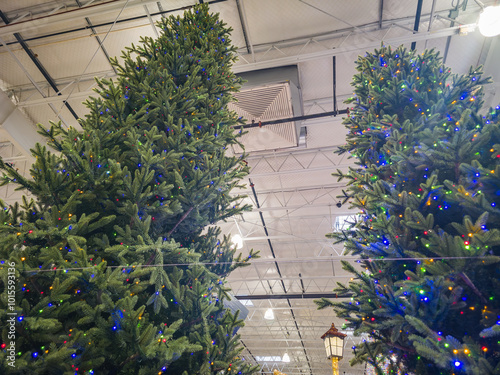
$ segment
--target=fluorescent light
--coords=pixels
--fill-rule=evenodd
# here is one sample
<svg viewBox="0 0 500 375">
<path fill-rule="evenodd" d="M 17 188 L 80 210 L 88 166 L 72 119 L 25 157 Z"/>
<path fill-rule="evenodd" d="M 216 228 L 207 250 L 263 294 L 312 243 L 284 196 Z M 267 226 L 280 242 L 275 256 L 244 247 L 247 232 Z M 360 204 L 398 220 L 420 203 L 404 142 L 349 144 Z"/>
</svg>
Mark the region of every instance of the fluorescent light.
<svg viewBox="0 0 500 375">
<path fill-rule="evenodd" d="M 288 362 L 286 363 L 290 362 L 290 358 L 288 354 L 285 352 L 282 358 L 282 362 Z"/>
<path fill-rule="evenodd" d="M 274 314 L 272 309 L 270 308 L 268 309 L 267 309 L 264 315 L 264 319 L 271 320 L 275 319 L 274 318 Z"/>
<path fill-rule="evenodd" d="M 484 8 L 483 12 L 479 15 L 478 26 L 479 30 L 483 36 L 490 37 L 495 36 L 500 34 L 500 6 L 490 6 L 485 8 Z"/>
<path fill-rule="evenodd" d="M 238 234 L 235 235 L 231 237 L 231 239 L 232 242 L 237 249 L 241 249 L 243 246 L 243 238 Z"/>
</svg>

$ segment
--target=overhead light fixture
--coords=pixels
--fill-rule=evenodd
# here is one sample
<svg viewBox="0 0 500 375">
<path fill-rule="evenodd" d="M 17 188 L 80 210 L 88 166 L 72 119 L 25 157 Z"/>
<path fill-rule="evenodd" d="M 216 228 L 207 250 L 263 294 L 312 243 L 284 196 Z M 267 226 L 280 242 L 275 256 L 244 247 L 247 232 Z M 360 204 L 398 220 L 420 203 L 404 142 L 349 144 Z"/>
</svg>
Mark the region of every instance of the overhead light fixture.
<svg viewBox="0 0 500 375">
<path fill-rule="evenodd" d="M 267 309 L 264 315 L 264 319 L 271 320 L 275 319 L 274 318 L 274 314 L 272 309 L 270 308 L 268 309 Z"/>
<path fill-rule="evenodd" d="M 332 322 L 331 328 L 324 334 L 321 337 L 324 341 L 325 348 L 327 353 L 327 358 L 332 360 L 332 369 L 334 375 L 339 375 L 339 366 L 338 361 L 343 358 L 344 340 L 347 335 L 340 332 L 338 330 Z"/>
<path fill-rule="evenodd" d="M 285 352 L 282 358 L 282 362 L 290 363 L 288 362 L 290 362 L 290 358 L 287 352 Z"/>
<path fill-rule="evenodd" d="M 478 24 L 479 30 L 483 36 L 490 37 L 495 36 L 500 34 L 500 6 L 491 6 L 485 7 L 483 3 L 478 0 L 474 0 L 483 10 L 479 17 Z"/>
<path fill-rule="evenodd" d="M 232 242 L 236 248 L 237 249 L 241 249 L 243 246 L 243 238 L 238 234 L 235 235 L 231 237 L 231 239 Z"/>
</svg>

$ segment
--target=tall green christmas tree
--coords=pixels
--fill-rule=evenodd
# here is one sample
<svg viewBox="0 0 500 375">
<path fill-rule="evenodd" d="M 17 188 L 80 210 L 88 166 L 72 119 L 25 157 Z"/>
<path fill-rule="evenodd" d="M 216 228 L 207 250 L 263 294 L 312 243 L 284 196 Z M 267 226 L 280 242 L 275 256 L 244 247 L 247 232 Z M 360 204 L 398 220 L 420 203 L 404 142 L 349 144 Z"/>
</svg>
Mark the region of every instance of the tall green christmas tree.
<svg viewBox="0 0 500 375">
<path fill-rule="evenodd" d="M 6 163 L 0 164 L 4 172 L 3 184 L 10 183 L 30 191 L 36 199 L 4 207 L 0 214 L 0 294 L 1 347 L 0 356 L 0 374 L 251 374 L 255 370 L 238 357 L 242 349 L 236 331 L 244 322 L 223 307 L 228 295 L 223 279 L 236 267 L 245 264 L 255 253 L 244 259 L 235 257 L 228 237 L 223 237 L 215 224 L 247 208 L 238 206 L 239 198 L 229 195 L 248 171 L 242 159 L 228 155 L 227 148 L 239 141 L 232 126 L 239 124 L 237 116 L 225 108 L 242 82 L 230 71 L 236 55 L 229 38 L 230 29 L 203 4 L 179 17 L 163 18 L 159 23 L 162 35 L 157 39 L 143 38 L 140 45 L 129 47 L 123 55 L 124 62 L 113 61 L 120 74 L 117 80 L 98 80 L 97 96 L 85 102 L 90 112 L 81 122 L 83 131 L 62 128 L 59 123 L 41 131 L 52 149 L 39 145 L 32 151 L 37 160 L 31 169 L 32 179 L 25 179 Z"/>
<path fill-rule="evenodd" d="M 362 215 L 349 231 L 332 234 L 332 238 L 345 243 L 346 253 L 358 256 L 362 271 L 345 261 L 342 266 L 354 276 L 348 285 L 338 284 L 337 292 L 352 294 L 348 302 L 316 301 L 321 309 L 332 305 L 338 316 L 346 319 L 345 327 L 365 337 L 354 349 L 355 357 L 351 363 L 369 362 L 381 372 L 382 363 L 390 362 L 390 371 L 412 374 L 500 374 L 500 209 L 500 130 L 497 110 L 491 110 L 484 116 L 480 115 L 483 95 L 482 85 L 488 81 L 482 78 L 481 69 L 471 69 L 466 75 L 453 75 L 433 50 L 418 54 L 401 47 L 394 50 L 384 47 L 357 59 L 357 73 L 354 77 L 355 97 L 349 100 L 353 108 L 344 123 L 348 130 L 347 142 L 338 153 L 350 152 L 357 164 L 347 173 L 338 172 L 335 176 L 348 182 L 344 198 Z"/>
</svg>

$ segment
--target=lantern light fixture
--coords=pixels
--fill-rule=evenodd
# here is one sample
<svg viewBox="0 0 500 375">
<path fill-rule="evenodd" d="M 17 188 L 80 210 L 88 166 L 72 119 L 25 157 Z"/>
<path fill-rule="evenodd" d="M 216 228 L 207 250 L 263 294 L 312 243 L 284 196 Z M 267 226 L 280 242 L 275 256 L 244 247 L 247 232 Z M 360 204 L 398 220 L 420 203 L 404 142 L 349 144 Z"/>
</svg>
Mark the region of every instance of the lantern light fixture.
<svg viewBox="0 0 500 375">
<path fill-rule="evenodd" d="M 343 353 L 344 339 L 347 335 L 338 331 L 333 322 L 330 329 L 324 334 L 320 337 L 324 340 L 324 343 L 327 355 L 327 358 L 332 360 L 332 365 L 333 375 L 339 375 L 339 369 L 338 360 L 343 357 Z"/>
</svg>

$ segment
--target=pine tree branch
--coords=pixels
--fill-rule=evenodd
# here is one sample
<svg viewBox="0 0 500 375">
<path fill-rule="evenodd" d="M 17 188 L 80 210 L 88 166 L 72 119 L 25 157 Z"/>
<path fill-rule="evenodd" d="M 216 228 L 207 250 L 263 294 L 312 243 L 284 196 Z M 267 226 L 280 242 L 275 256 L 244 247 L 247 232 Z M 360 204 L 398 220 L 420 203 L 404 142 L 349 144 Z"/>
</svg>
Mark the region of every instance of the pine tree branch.
<svg viewBox="0 0 500 375">
<path fill-rule="evenodd" d="M 184 214 L 172 229 L 167 233 L 167 237 L 171 237 L 170 236 L 176 229 L 186 218 L 194 208 L 195 207 L 190 207 L 186 213 L 184 213 Z"/>
<path fill-rule="evenodd" d="M 126 364 L 131 361 L 139 357 L 139 353 L 136 353 L 131 356 L 127 358 L 127 359 L 120 363 L 119 367 L 121 368 Z"/>
<path fill-rule="evenodd" d="M 487 303 L 487 301 L 481 293 L 473 283 L 467 275 L 462 272 L 461 272 L 458 274 L 462 280 L 466 283 L 466 285 L 470 287 L 476 295 L 478 295 L 483 303 Z"/>
<path fill-rule="evenodd" d="M 411 353 L 412 353 L 414 354 L 418 352 L 414 349 L 407 347 L 401 346 L 395 343 L 390 342 L 386 342 L 386 344 L 392 347 L 400 350 L 404 352 Z"/>
<path fill-rule="evenodd" d="M 416 350 L 409 347 L 405 347 L 390 341 L 386 341 L 387 338 L 385 336 L 376 334 L 377 333 L 372 333 L 372 335 L 375 339 L 380 341 L 387 345 L 400 350 L 404 352 L 411 353 L 417 353 Z"/>
</svg>

